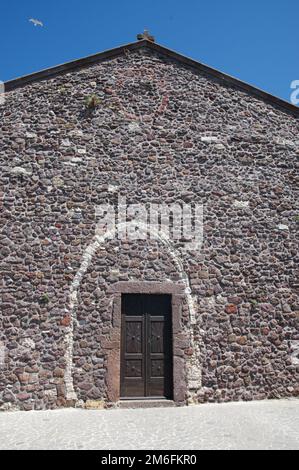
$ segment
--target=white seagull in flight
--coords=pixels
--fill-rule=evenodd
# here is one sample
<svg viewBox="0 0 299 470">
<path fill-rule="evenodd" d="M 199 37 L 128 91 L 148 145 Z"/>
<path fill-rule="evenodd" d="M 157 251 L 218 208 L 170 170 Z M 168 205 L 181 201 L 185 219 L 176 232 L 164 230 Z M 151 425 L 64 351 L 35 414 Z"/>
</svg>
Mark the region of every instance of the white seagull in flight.
<svg viewBox="0 0 299 470">
<path fill-rule="evenodd" d="M 31 18 L 31 19 L 28 20 L 34 24 L 34 26 L 39 26 L 43 27 L 43 23 L 40 21 L 36 19 Z"/>
</svg>

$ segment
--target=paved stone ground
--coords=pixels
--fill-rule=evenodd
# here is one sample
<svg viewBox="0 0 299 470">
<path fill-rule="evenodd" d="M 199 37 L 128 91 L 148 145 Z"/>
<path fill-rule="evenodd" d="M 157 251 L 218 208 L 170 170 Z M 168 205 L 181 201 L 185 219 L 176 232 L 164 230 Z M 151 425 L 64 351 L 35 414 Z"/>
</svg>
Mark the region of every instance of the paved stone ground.
<svg viewBox="0 0 299 470">
<path fill-rule="evenodd" d="M 148 449 L 168 449 L 173 450 L 196 449 L 299 449 L 299 400 L 289 400 L 218 404 L 209 404 L 177 408 L 127 409 L 104 410 L 100 411 L 92 410 L 67 409 L 51 411 L 16 412 L 0 412 L 0 449 Z"/>
</svg>

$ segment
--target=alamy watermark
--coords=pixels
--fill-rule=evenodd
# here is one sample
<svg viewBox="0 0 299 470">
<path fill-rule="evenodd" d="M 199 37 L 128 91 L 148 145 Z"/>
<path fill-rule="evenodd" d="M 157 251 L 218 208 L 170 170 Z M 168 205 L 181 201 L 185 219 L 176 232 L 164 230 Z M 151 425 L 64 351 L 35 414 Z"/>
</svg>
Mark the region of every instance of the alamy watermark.
<svg viewBox="0 0 299 470">
<path fill-rule="evenodd" d="M 292 104 L 297 105 L 299 104 L 299 80 L 293 80 L 291 83 L 290 88 L 294 90 L 291 94 L 290 99 Z"/>
<path fill-rule="evenodd" d="M 0 341 L 0 367 L 4 365 L 5 363 L 5 348 L 4 344 Z"/>
<path fill-rule="evenodd" d="M 0 105 L 3 104 L 4 104 L 5 100 L 5 86 L 4 82 L 0 81 Z"/>
<path fill-rule="evenodd" d="M 200 250 L 203 238 L 203 205 L 179 203 L 167 204 L 163 203 L 159 204 L 152 203 L 146 204 L 127 204 L 126 197 L 118 197 L 118 201 L 117 205 L 107 204 L 96 206 L 95 211 L 96 219 L 97 223 L 96 228 L 96 235 L 104 239 L 135 240 L 160 239 L 169 244 L 175 243 L 185 250 Z"/>
</svg>

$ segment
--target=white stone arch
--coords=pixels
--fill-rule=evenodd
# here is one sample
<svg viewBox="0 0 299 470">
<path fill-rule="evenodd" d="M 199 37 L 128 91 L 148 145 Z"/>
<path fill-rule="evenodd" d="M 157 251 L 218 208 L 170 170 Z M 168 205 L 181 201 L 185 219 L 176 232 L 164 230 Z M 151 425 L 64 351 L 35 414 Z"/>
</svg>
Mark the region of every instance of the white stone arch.
<svg viewBox="0 0 299 470">
<path fill-rule="evenodd" d="M 78 303 L 78 293 L 83 277 L 87 271 L 99 247 L 107 241 L 114 238 L 116 228 L 119 232 L 124 229 L 129 230 L 131 223 L 133 230 L 136 226 L 135 222 L 125 222 L 116 225 L 113 229 L 102 234 L 96 234 L 91 242 L 83 252 L 81 264 L 71 284 L 69 294 L 69 299 L 67 311 L 70 316 L 70 322 L 65 336 L 66 350 L 65 355 L 66 365 L 65 374 L 66 400 L 77 400 L 77 395 L 74 389 L 72 373 L 73 365 L 73 357 L 74 329 L 77 322 L 77 318 L 76 311 Z M 189 309 L 189 318 L 191 326 L 190 331 L 190 336 L 191 344 L 195 346 L 193 339 L 193 331 L 192 326 L 195 322 L 195 301 L 192 295 L 188 276 L 184 269 L 180 254 L 174 247 L 172 242 L 167 235 L 146 224 L 138 223 L 138 231 L 147 234 L 150 229 L 151 238 L 161 242 L 167 250 L 176 267 L 180 277 L 180 281 L 185 287 L 184 291 Z M 190 360 L 191 370 L 196 359 L 191 357 Z M 189 382 L 195 379 L 189 376 Z"/>
</svg>

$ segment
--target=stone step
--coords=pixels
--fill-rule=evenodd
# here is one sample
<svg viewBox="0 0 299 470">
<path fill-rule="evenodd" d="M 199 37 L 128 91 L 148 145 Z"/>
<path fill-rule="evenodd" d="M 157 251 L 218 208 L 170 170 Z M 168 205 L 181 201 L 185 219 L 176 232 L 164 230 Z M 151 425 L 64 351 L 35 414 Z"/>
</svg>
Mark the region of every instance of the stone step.
<svg viewBox="0 0 299 470">
<path fill-rule="evenodd" d="M 175 405 L 174 401 L 165 399 L 160 399 L 142 400 L 135 399 L 131 400 L 120 400 L 119 404 L 119 408 L 125 409 L 134 408 L 147 408 L 166 407 L 174 407 Z"/>
</svg>

